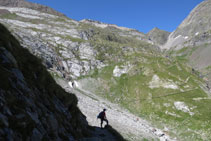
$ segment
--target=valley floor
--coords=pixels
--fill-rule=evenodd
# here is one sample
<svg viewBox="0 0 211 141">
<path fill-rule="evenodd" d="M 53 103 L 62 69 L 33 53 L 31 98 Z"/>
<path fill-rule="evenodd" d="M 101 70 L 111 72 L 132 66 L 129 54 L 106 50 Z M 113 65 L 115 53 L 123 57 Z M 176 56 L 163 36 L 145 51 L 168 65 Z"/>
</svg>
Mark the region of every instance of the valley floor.
<svg viewBox="0 0 211 141">
<path fill-rule="evenodd" d="M 79 100 L 78 105 L 80 109 L 87 118 L 87 120 L 91 126 L 95 126 L 99 127 L 100 125 L 100 121 L 97 117 L 98 113 L 104 108 L 108 109 L 107 110 L 106 112 L 108 120 L 109 120 L 109 124 L 122 135 L 125 139 L 133 141 L 150 140 L 155 140 L 168 141 L 173 140 L 165 133 L 161 130 L 156 128 L 151 125 L 146 121 L 132 114 L 126 110 L 120 107 L 119 106 L 99 97 L 94 94 L 84 91 L 86 90 L 72 89 L 66 86 L 66 91 L 72 92 L 75 93 Z"/>
</svg>

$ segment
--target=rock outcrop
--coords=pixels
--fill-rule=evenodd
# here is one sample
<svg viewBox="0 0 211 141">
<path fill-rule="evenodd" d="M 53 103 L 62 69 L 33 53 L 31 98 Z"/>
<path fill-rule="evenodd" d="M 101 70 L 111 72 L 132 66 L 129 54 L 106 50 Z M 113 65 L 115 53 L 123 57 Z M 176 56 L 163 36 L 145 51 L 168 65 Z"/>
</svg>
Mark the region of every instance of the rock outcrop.
<svg viewBox="0 0 211 141">
<path fill-rule="evenodd" d="M 8 10 L 4 9 L 0 9 L 0 15 L 10 14 L 10 12 Z"/>
<path fill-rule="evenodd" d="M 161 30 L 157 28 L 153 28 L 152 30 L 147 33 L 148 38 L 154 42 L 159 46 L 160 46 L 166 43 L 168 39 L 168 36 L 171 34 L 169 32 L 162 30 Z"/>
<path fill-rule="evenodd" d="M 61 13 L 56 11 L 53 9 L 49 7 L 38 4 L 33 3 L 23 0 L 1 0 L 0 3 L 1 6 L 14 7 L 21 7 L 28 8 L 40 11 L 47 13 L 53 14 L 54 15 L 63 16 L 65 15 Z"/>
<path fill-rule="evenodd" d="M 161 49 L 180 48 L 185 46 L 183 45 L 185 42 L 189 42 L 198 36 L 202 36 L 205 33 L 211 30 L 211 14 L 210 16 L 211 10 L 211 0 L 205 0 L 194 8 L 188 16 L 179 26 L 175 31 L 171 33 L 166 44 Z"/>
</svg>

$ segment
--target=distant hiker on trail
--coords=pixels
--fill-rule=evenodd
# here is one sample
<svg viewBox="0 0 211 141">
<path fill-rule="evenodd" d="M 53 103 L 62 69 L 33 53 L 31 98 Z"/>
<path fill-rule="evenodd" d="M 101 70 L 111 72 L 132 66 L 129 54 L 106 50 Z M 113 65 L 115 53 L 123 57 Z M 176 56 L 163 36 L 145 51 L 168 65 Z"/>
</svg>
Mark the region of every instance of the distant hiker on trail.
<svg viewBox="0 0 211 141">
<path fill-rule="evenodd" d="M 106 109 L 103 109 L 103 111 L 101 111 L 97 117 L 98 118 L 100 118 L 101 122 L 101 127 L 102 129 L 103 122 L 104 120 L 107 124 L 108 126 L 108 121 L 106 117 L 106 112 L 105 114 Z"/>
</svg>

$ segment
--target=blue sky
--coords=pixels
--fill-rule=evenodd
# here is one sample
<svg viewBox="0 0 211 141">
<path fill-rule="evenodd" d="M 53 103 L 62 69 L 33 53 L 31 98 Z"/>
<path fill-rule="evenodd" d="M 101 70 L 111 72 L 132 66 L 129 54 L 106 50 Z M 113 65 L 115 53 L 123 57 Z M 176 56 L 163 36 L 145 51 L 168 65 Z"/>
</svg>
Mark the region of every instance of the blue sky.
<svg viewBox="0 0 211 141">
<path fill-rule="evenodd" d="M 184 19 L 196 5 L 204 0 L 27 0 L 29 1 L 49 6 L 71 18 L 76 20 L 87 19 L 91 19 L 100 21 L 105 23 L 116 24 L 119 26 L 122 26 L 136 29 L 142 32 L 146 33 L 155 27 L 171 32 L 177 28 L 177 27 Z"/>
</svg>

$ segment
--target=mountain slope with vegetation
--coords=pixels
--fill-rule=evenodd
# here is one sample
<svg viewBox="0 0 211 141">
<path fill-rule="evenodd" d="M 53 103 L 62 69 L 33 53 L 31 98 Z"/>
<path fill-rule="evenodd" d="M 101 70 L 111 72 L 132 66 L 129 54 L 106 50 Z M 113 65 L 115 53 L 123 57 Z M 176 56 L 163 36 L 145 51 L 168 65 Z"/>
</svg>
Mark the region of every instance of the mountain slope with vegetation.
<svg viewBox="0 0 211 141">
<path fill-rule="evenodd" d="M 52 77 L 59 82 L 61 86 L 66 87 L 80 91 L 87 91 L 86 96 L 90 93 L 97 95 L 119 105 L 139 117 L 148 120 L 155 126 L 176 140 L 211 140 L 210 129 L 210 118 L 211 114 L 210 109 L 211 104 L 210 93 L 206 87 L 205 80 L 200 77 L 198 71 L 187 65 L 185 53 L 189 54 L 196 50 L 182 48 L 179 50 L 169 49 L 165 55 L 158 47 L 167 45 L 170 41 L 170 37 L 174 35 L 176 31 L 172 33 L 168 38 L 169 33 L 155 28 L 146 35 L 136 30 L 117 26 L 96 21 L 88 20 L 76 21 L 71 19 L 26 8 L 18 8 L 1 6 L 0 22 L 9 28 L 12 33 L 20 42 L 24 48 L 26 48 L 33 54 L 40 58 L 41 62 L 46 66 Z M 203 34 L 197 34 L 200 36 L 194 36 L 187 44 L 201 38 Z M 207 37 L 202 39 L 203 43 L 208 43 L 209 39 L 209 33 Z M 127 135 L 122 135 L 127 138 L 133 140 Z M 130 136 L 136 136 L 132 132 Z M 123 127 L 118 130 L 124 129 Z"/>
<path fill-rule="evenodd" d="M 211 0 L 205 0 L 195 7 L 190 13 L 178 27 L 175 31 L 170 34 L 168 41 L 162 48 L 165 49 L 175 48 L 176 49 L 181 49 L 181 47 L 184 47 L 184 44 L 190 43 L 190 42 L 195 40 L 193 39 L 197 36 L 201 36 L 207 32 L 210 31 L 211 27 L 210 21 L 211 19 L 210 13 L 211 11 L 210 6 L 211 8 Z"/>
<path fill-rule="evenodd" d="M 163 48 L 167 48 L 167 54 L 171 56 L 175 56 L 185 63 L 192 67 L 194 71 L 198 73 L 198 77 L 202 78 L 206 82 L 206 86 L 209 91 L 211 87 L 211 72 L 210 68 L 211 64 L 211 56 L 209 55 L 211 51 L 211 18 L 210 14 L 211 12 L 211 0 L 205 0 L 193 9 L 189 15 L 180 25 L 175 31 L 171 33 L 167 42 L 163 47 Z"/>
</svg>

